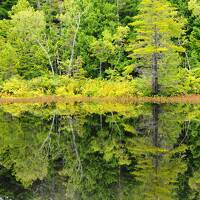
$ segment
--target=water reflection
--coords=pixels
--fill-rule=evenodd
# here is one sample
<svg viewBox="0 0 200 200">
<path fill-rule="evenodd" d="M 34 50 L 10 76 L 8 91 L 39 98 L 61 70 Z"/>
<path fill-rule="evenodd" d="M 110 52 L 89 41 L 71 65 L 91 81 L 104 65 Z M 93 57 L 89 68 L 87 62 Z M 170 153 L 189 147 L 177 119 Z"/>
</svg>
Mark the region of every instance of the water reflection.
<svg viewBox="0 0 200 200">
<path fill-rule="evenodd" d="M 24 104 L 14 104 L 2 106 L 0 112 L 0 197 L 4 199 L 26 199 L 83 200 L 113 200 L 155 200 L 163 200 L 188 199 L 195 200 L 200 198 L 200 152 L 200 105 L 135 104 L 136 105 L 83 103 L 74 105 L 66 104 L 58 104 L 46 105 L 34 104 L 30 105 Z"/>
</svg>

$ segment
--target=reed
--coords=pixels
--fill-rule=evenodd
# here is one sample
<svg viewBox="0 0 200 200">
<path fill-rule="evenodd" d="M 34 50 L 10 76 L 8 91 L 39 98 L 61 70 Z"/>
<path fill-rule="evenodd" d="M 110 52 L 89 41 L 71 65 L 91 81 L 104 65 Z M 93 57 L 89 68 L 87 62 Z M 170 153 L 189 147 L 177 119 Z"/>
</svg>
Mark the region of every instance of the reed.
<svg viewBox="0 0 200 200">
<path fill-rule="evenodd" d="M 85 96 L 79 97 L 72 97 L 52 96 L 35 97 L 31 98 L 0 98 L 0 104 L 22 103 L 49 103 L 56 102 L 54 103 L 60 102 L 65 103 L 86 102 L 97 102 L 102 103 L 100 102 L 119 103 L 125 103 L 123 104 L 130 103 L 157 103 L 161 104 L 166 103 L 182 103 L 199 104 L 200 102 L 200 95 L 190 95 L 186 96 L 182 96 L 164 97 L 163 96 L 159 97 L 124 97 L 83 97 Z"/>
</svg>

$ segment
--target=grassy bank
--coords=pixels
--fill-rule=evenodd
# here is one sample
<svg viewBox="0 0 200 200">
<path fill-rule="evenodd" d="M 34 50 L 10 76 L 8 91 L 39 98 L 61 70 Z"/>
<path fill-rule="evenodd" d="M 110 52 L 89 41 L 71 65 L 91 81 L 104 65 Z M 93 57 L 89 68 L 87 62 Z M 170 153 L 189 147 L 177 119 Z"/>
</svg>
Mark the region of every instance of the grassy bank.
<svg viewBox="0 0 200 200">
<path fill-rule="evenodd" d="M 19 98 L 15 97 L 5 98 L 0 98 L 0 104 L 21 103 L 27 104 L 28 103 L 53 103 L 51 102 L 60 103 L 72 103 L 72 104 L 77 102 L 82 103 L 87 103 L 91 102 L 98 103 L 117 103 L 122 104 L 143 103 L 182 103 L 199 104 L 200 102 L 200 95 L 186 95 L 188 96 L 184 96 L 164 97 L 126 97 L 128 96 L 120 97 L 80 97 L 76 96 L 72 97 L 52 96 L 35 97 L 29 98 L 31 97 L 25 97 Z"/>
</svg>

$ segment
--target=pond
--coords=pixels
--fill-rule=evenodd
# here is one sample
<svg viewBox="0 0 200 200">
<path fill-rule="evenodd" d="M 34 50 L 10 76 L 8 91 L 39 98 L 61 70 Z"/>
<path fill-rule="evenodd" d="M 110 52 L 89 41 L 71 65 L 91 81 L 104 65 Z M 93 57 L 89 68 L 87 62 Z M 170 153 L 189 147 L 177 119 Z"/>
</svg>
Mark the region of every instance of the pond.
<svg viewBox="0 0 200 200">
<path fill-rule="evenodd" d="M 0 109 L 0 199 L 21 200 L 146 200 L 195 200 L 200 199 L 200 104 L 172 104 L 128 103 L 124 104 L 116 103 L 101 103 L 89 102 L 87 103 L 57 103 L 42 104 L 36 103 L 32 104 L 24 103 L 2 105 Z"/>
</svg>

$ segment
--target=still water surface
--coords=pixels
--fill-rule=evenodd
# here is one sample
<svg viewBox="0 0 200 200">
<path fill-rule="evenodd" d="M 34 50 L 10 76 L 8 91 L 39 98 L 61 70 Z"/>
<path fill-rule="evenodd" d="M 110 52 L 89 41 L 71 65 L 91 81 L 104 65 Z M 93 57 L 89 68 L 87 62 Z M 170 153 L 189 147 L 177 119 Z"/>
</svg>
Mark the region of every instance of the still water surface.
<svg viewBox="0 0 200 200">
<path fill-rule="evenodd" d="M 2 105 L 0 109 L 0 199 L 25 200 L 196 200 L 200 199 L 200 104 L 193 105 L 187 104 L 113 104 L 109 103 L 100 104 L 94 103 L 60 104 L 18 104 Z"/>
</svg>

